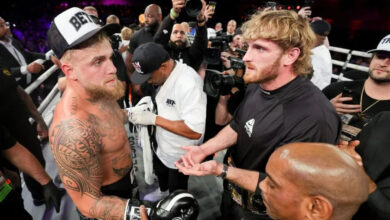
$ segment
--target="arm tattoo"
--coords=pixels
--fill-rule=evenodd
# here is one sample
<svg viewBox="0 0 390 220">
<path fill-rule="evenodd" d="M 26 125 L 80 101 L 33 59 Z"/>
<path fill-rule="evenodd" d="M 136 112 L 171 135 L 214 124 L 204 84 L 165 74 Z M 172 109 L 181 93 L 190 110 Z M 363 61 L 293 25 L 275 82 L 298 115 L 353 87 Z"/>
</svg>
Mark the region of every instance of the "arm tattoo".
<svg viewBox="0 0 390 220">
<path fill-rule="evenodd" d="M 77 119 L 71 119 L 62 121 L 61 123 L 55 126 L 50 136 L 50 144 L 53 155 L 56 161 L 61 178 L 65 187 L 93 198 L 99 198 L 101 195 L 100 186 L 101 188 L 102 171 L 100 162 L 99 152 L 102 148 L 102 140 L 95 128 L 92 119 L 96 116 L 90 115 L 88 122 Z"/>
<path fill-rule="evenodd" d="M 109 196 L 104 196 L 97 200 L 96 204 L 89 209 L 89 213 L 93 216 L 100 216 L 102 219 L 119 220 L 123 219 L 123 211 L 118 211 L 118 206 L 121 207 L 126 207 L 126 200 L 120 200 L 119 204 L 118 201 L 117 197 Z"/>
</svg>

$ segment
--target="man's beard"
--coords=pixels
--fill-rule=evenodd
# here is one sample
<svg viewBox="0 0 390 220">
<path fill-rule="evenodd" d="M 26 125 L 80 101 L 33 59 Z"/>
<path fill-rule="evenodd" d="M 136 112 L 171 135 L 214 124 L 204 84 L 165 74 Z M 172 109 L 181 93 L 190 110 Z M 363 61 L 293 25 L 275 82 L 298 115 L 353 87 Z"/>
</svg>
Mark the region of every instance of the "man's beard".
<svg viewBox="0 0 390 220">
<path fill-rule="evenodd" d="M 174 50 L 175 51 L 179 51 L 183 50 L 186 46 L 186 43 L 179 40 L 173 42 L 171 41 L 169 41 L 169 44 L 170 48 Z"/>
<path fill-rule="evenodd" d="M 266 83 L 271 81 L 275 79 L 278 75 L 278 70 L 280 66 L 280 64 L 281 56 L 276 60 L 275 60 L 273 64 L 269 66 L 268 65 L 265 69 L 261 70 L 261 73 L 260 78 L 253 79 L 255 80 L 249 79 L 252 81 L 247 81 L 245 78 L 246 78 L 244 73 L 244 80 L 247 83 Z"/>
<path fill-rule="evenodd" d="M 152 33 L 156 32 L 159 26 L 159 24 L 156 20 L 155 23 L 145 26 L 145 28 L 148 32 L 152 32 Z"/>
<path fill-rule="evenodd" d="M 117 78 L 114 83 L 114 86 L 110 89 L 107 88 L 107 87 L 95 85 L 86 87 L 85 89 L 90 96 L 93 102 L 94 101 L 102 101 L 100 100 L 109 101 L 115 101 L 119 99 L 124 96 L 124 93 L 125 89 L 121 83 Z"/>
<path fill-rule="evenodd" d="M 375 82 L 379 84 L 385 83 L 389 83 L 390 81 L 390 73 L 388 72 L 387 71 L 387 76 L 383 77 L 376 77 L 373 73 L 371 69 L 370 69 L 368 73 L 369 73 L 369 77 Z"/>
</svg>

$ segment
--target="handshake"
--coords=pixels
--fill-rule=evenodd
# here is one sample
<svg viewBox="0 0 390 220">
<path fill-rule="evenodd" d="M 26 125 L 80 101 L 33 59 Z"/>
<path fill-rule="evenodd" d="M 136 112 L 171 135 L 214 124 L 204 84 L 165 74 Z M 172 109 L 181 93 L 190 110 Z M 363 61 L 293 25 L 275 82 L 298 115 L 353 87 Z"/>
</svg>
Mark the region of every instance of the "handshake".
<svg viewBox="0 0 390 220">
<path fill-rule="evenodd" d="M 147 208 L 147 218 L 144 213 L 140 213 L 145 210 L 143 210 L 138 207 L 128 204 L 126 208 L 125 219 L 128 220 L 143 220 L 147 219 L 156 220 L 170 220 L 174 219 L 193 220 L 197 219 L 199 212 L 199 206 L 196 200 L 193 195 L 188 192 L 184 190 L 177 190 L 165 198 L 161 200 L 152 208 Z"/>
<path fill-rule="evenodd" d="M 153 112 L 154 106 L 150 96 L 146 96 L 140 100 L 136 106 L 132 107 L 126 109 L 129 121 L 134 124 L 137 125 L 155 125 L 155 123 L 157 115 Z"/>
</svg>

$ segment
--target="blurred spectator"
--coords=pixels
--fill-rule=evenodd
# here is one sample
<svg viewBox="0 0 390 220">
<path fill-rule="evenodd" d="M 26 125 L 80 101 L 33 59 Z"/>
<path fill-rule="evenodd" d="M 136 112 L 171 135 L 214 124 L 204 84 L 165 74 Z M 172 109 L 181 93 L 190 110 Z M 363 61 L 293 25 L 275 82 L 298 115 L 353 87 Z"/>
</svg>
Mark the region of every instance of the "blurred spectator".
<svg viewBox="0 0 390 220">
<path fill-rule="evenodd" d="M 127 67 L 129 78 L 134 71 L 134 68 L 131 61 L 135 49 L 142 44 L 153 41 L 153 37 L 155 34 L 161 22 L 162 18 L 162 12 L 160 6 L 155 4 L 151 4 L 146 7 L 144 12 L 145 16 L 145 26 L 138 31 L 133 34 L 130 40 L 129 47 L 125 62 Z M 130 100 L 134 106 L 139 100 L 141 96 L 147 95 L 151 95 L 155 91 L 151 87 L 146 84 L 142 85 L 132 84 L 132 88 L 131 95 L 132 100 Z"/>
<path fill-rule="evenodd" d="M 86 6 L 83 8 L 83 12 L 84 10 L 87 14 L 92 15 L 98 18 L 99 17 L 98 12 L 96 8 L 92 6 Z"/>
<path fill-rule="evenodd" d="M 376 49 L 370 50 L 369 53 L 374 53 L 369 68 L 369 77 L 365 80 L 348 81 L 333 83 L 326 87 L 323 92 L 328 98 L 338 113 L 341 117 L 343 122 L 343 126 L 341 138 L 347 141 L 354 140 L 360 132 L 362 128 L 366 126 L 371 121 L 374 116 L 383 111 L 390 111 L 390 35 L 386 35 L 379 43 Z"/>
<path fill-rule="evenodd" d="M 180 16 L 181 9 L 179 4 L 177 4 L 178 1 L 172 1 L 172 6 L 171 13 L 164 18 L 159 28 L 154 37 L 154 41 L 163 45 L 168 52 L 171 58 L 180 62 L 186 64 L 191 67 L 196 71 L 198 71 L 200 65 L 203 60 L 203 55 L 207 47 L 207 35 L 206 22 L 212 14 L 208 14 L 207 9 L 205 3 L 203 9 L 199 13 L 197 17 L 197 31 L 195 36 L 194 43 L 189 46 L 187 43 L 185 28 L 181 23 L 174 24 L 176 19 Z M 175 11 L 173 15 L 172 11 Z"/>
<path fill-rule="evenodd" d="M 10 32 L 8 24 L 6 23 L 4 19 L 0 17 L 0 66 L 4 67 L 9 68 L 12 74 L 21 86 L 24 88 L 32 82 L 32 78 L 31 74 L 39 73 L 44 70 L 44 66 L 37 62 L 33 62 L 37 59 L 46 59 L 45 54 L 36 53 L 30 52 L 25 50 L 20 42 L 13 38 Z"/>
<path fill-rule="evenodd" d="M 106 24 L 117 23 L 115 24 L 120 24 L 120 20 L 116 15 L 113 14 L 109 15 L 106 19 Z"/>
<path fill-rule="evenodd" d="M 332 65 L 332 60 L 330 52 L 328 48 L 324 45 L 324 41 L 330 33 L 331 27 L 329 23 L 324 20 L 317 20 L 310 23 L 310 25 L 316 36 L 316 39 L 314 47 L 312 50 L 312 54 L 311 56 L 312 60 L 313 76 L 311 80 L 315 86 L 316 85 L 321 90 L 331 83 L 332 71 L 333 70 Z"/>
<path fill-rule="evenodd" d="M 124 45 L 128 50 L 128 46 L 130 42 L 131 37 L 133 33 L 133 30 L 128 27 L 123 27 L 121 31 L 121 43 L 120 47 L 121 49 Z M 123 53 L 122 51 L 122 56 L 124 60 L 126 59 L 126 55 L 127 53 L 125 50 Z"/>
<path fill-rule="evenodd" d="M 233 20 L 230 20 L 227 24 L 227 31 L 222 34 L 223 35 L 227 36 L 232 35 L 234 35 L 236 30 L 237 24 L 237 22 L 236 21 L 232 19 Z"/>
</svg>

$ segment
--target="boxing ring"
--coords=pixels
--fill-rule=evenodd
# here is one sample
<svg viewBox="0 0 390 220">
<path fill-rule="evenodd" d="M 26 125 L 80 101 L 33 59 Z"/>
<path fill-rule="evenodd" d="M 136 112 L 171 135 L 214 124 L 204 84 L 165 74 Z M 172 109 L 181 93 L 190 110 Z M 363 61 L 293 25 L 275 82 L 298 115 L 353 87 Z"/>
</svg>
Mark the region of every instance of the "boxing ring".
<svg viewBox="0 0 390 220">
<path fill-rule="evenodd" d="M 198 219 L 202 220 L 213 219 L 219 215 L 219 204 L 221 199 L 222 187 L 222 180 L 213 176 L 205 177 L 190 177 L 189 182 L 189 189 L 196 197 L 200 205 L 200 213 Z M 65 195 L 62 199 L 60 212 L 57 214 L 53 208 L 46 210 L 45 205 L 38 206 L 34 206 L 32 200 L 31 195 L 23 182 L 22 186 L 23 190 L 22 194 L 24 201 L 25 209 L 32 215 L 34 219 L 55 220 L 75 220 L 79 219 L 74 205 L 69 196 Z M 340 60 L 332 59 L 332 65 L 341 67 L 341 71 L 339 75 L 332 74 L 332 78 L 337 81 L 341 81 L 352 80 L 345 77 L 344 73 L 350 69 L 368 72 L 368 67 L 358 65 L 351 63 L 352 57 L 370 58 L 372 55 L 365 52 L 336 47 L 330 47 L 331 53 L 340 53 L 346 55 L 345 60 Z M 144 189 L 139 193 L 142 195 L 154 190 L 159 185 L 155 184 L 148 186 L 143 180 L 144 175 L 143 170 L 142 149 L 137 145 L 138 141 L 137 134 L 127 128 L 128 139 L 132 148 L 133 160 L 137 180 L 140 188 Z M 57 84 L 56 84 L 51 91 L 45 98 L 37 109 L 40 113 L 48 126 L 51 124 L 55 107 L 61 97 Z M 53 180 L 58 176 L 56 164 L 50 150 L 48 142 L 42 143 L 42 151 L 46 161 L 46 165 L 45 169 Z M 25 90 L 29 95 L 37 88 L 57 70 L 57 66 L 53 65 L 42 74 L 29 86 Z M 217 160 L 222 161 L 223 154 L 219 153 Z M 57 186 L 63 187 L 62 182 L 54 181 Z M 33 122 L 32 117 L 29 122 Z"/>
</svg>

